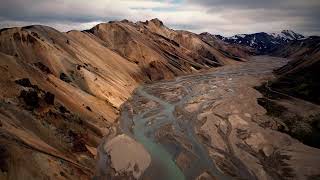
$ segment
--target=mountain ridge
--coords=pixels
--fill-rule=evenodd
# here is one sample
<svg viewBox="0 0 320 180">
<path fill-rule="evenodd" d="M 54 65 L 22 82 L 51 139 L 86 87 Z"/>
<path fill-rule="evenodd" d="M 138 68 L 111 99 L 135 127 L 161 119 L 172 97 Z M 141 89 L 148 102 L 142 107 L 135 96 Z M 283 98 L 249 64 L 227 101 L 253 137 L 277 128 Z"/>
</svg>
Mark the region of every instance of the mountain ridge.
<svg viewBox="0 0 320 180">
<path fill-rule="evenodd" d="M 232 36 L 228 37 L 224 37 L 220 35 L 213 35 L 217 38 L 231 44 L 236 44 L 249 47 L 254 48 L 258 54 L 266 54 L 271 52 L 275 49 L 293 41 L 306 39 L 308 37 L 290 30 L 283 30 L 279 33 L 272 33 L 260 32 L 249 34 L 239 34 Z"/>
</svg>

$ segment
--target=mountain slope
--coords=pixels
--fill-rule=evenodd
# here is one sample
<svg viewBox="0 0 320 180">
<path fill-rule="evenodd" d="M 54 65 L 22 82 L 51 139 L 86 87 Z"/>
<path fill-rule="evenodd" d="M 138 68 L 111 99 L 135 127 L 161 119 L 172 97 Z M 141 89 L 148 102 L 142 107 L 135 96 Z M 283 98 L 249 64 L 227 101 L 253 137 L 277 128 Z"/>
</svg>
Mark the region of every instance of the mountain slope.
<svg viewBox="0 0 320 180">
<path fill-rule="evenodd" d="M 179 30 L 177 31 L 170 29 L 163 25 L 163 23 L 158 19 L 152 19 L 152 20 L 144 22 L 140 22 L 140 26 L 141 25 L 146 28 L 152 32 L 159 34 L 173 41 L 178 43 L 185 48 L 192 52 L 200 55 L 200 59 L 202 57 L 216 61 L 222 65 L 235 63 L 235 61 L 241 61 L 241 56 L 239 57 L 235 55 L 229 54 L 222 50 L 216 46 L 213 46 L 202 38 L 201 36 L 191 32 Z"/>
<path fill-rule="evenodd" d="M 89 179 L 94 175 L 96 149 L 102 138 L 113 131 L 111 127 L 115 122 L 118 115 L 118 108 L 130 95 L 139 82 L 145 81 L 137 65 L 128 61 L 109 49 L 103 46 L 102 41 L 95 37 L 84 33 L 74 31 L 66 34 L 44 26 L 30 26 L 30 27 L 6 29 L 1 31 L 0 38 L 0 84 L 1 126 L 0 131 L 2 172 L 5 172 L 4 178 L 17 179 L 24 177 L 28 179 L 45 179 L 49 178 L 58 179 Z"/>
<path fill-rule="evenodd" d="M 59 32 L 51 28 L 43 26 L 31 26 L 23 28 L 16 28 L 1 32 L 0 41 L 0 51 L 9 55 L 15 56 L 22 61 L 32 64 L 42 64 L 49 68 L 50 72 L 56 77 L 65 79 L 80 89 L 88 93 L 99 97 L 104 100 L 110 101 L 113 105 L 119 107 L 119 104 L 128 96 L 135 86 L 134 81 L 143 79 L 137 66 L 133 63 L 129 62 L 114 52 L 104 47 L 102 43 L 96 38 L 80 32 L 75 31 L 67 34 Z M 93 88 L 96 82 L 105 84 L 97 88 Z M 128 86 L 128 92 L 119 90 L 124 86 Z M 119 93 L 115 96 L 107 95 L 109 93 Z M 121 99 L 112 99 L 118 97 Z M 95 78 L 98 80 L 93 81 Z"/>
<path fill-rule="evenodd" d="M 231 56 L 242 58 L 245 58 L 251 55 L 255 54 L 255 50 L 253 48 L 239 45 L 235 44 L 232 44 L 225 42 L 216 36 L 209 33 L 201 33 L 200 36 L 203 41 L 218 49 L 224 53 L 228 54 Z"/>
<path fill-rule="evenodd" d="M 186 42 L 181 38 L 181 44 L 138 23 L 133 23 L 125 21 L 100 24 L 88 31 L 71 31 L 64 33 L 46 26 L 30 26 L 19 28 L 0 29 L 0 124 L 0 179 L 20 179 L 24 177 L 28 179 L 88 179 L 93 176 L 96 162 L 97 148 L 103 137 L 113 137 L 120 131 L 115 128 L 122 103 L 128 99 L 139 84 L 156 80 L 172 78 L 179 75 L 196 72 L 236 61 L 209 46 L 192 33 Z M 200 46 L 190 47 L 183 47 L 182 42 L 186 45 L 193 41 L 198 42 Z M 202 52 L 200 47 L 208 48 Z"/>
<path fill-rule="evenodd" d="M 156 19 L 150 21 L 144 22 L 133 23 L 125 20 L 100 24 L 91 29 L 86 31 L 87 32 L 95 35 L 105 42 L 105 46 L 115 51 L 125 58 L 135 63 L 139 66 L 149 79 L 153 80 L 164 79 L 168 79 L 178 75 L 192 72 L 196 70 L 204 69 L 230 63 L 236 60 L 224 55 L 212 47 L 209 46 L 193 34 L 188 32 L 173 31 L 164 26 L 162 22 Z"/>
<path fill-rule="evenodd" d="M 268 114 L 281 121 L 284 125 L 279 130 L 286 133 L 299 140 L 305 144 L 316 148 L 320 148 L 320 143 L 319 139 L 320 135 L 320 130 L 319 126 L 320 120 L 320 110 L 319 106 L 320 102 L 320 82 L 319 78 L 320 60 L 320 37 L 313 36 L 302 40 L 296 40 L 279 47 L 273 53 L 272 55 L 286 57 L 291 59 L 288 64 L 274 71 L 277 77 L 277 78 L 258 88 L 265 96 L 260 102 L 267 109 Z"/>
<path fill-rule="evenodd" d="M 289 94 L 315 103 L 320 104 L 320 98 L 319 94 L 320 90 L 320 81 L 318 76 L 318 72 L 320 67 L 320 37 L 313 36 L 315 37 L 310 37 L 304 40 L 296 41 L 286 45 L 280 48 L 274 52 L 274 55 L 286 57 L 293 59 L 293 60 L 283 67 L 274 71 L 280 76 L 277 81 L 273 83 L 272 87 Z"/>
</svg>

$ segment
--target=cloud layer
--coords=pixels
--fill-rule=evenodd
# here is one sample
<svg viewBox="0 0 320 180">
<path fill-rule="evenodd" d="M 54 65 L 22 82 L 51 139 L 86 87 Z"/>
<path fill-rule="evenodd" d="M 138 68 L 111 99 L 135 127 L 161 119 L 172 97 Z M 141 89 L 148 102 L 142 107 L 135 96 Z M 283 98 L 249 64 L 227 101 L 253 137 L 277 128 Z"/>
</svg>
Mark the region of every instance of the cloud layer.
<svg viewBox="0 0 320 180">
<path fill-rule="evenodd" d="M 217 34 L 230 35 L 241 33 L 248 33 L 264 31 L 269 32 L 275 32 L 284 29 L 290 29 L 310 35 L 320 35 L 320 22 L 318 19 L 320 16 L 320 0 L 254 0 L 158 0 L 119 0 L 115 1 L 109 0 L 47 0 L 1 0 L 0 12 L 0 27 L 15 26 L 21 26 L 29 24 L 43 24 L 51 26 L 63 31 L 74 29 L 87 29 L 100 22 L 105 22 L 111 20 L 117 20 L 128 19 L 132 21 L 136 21 L 150 19 L 156 17 L 164 21 L 166 25 L 172 28 L 189 30 L 198 33 L 206 31 Z"/>
</svg>

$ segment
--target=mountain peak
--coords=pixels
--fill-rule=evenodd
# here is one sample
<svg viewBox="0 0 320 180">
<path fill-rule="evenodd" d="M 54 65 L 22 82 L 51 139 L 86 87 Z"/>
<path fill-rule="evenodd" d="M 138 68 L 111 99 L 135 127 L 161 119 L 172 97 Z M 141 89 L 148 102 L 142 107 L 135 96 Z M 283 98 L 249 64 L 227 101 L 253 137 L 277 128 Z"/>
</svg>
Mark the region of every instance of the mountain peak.
<svg viewBox="0 0 320 180">
<path fill-rule="evenodd" d="M 209 35 L 207 36 L 213 35 L 208 32 L 203 32 L 198 35 Z"/>
<path fill-rule="evenodd" d="M 304 38 L 304 36 L 291 30 L 283 30 L 282 29 L 281 34 L 283 34 L 288 37 L 288 38 L 292 40 L 296 40 L 299 39 Z"/>
<path fill-rule="evenodd" d="M 124 19 L 119 22 L 126 23 L 130 23 L 130 21 L 126 19 Z"/>
<path fill-rule="evenodd" d="M 287 30 L 289 29 L 285 30 L 282 30 L 281 33 L 296 33 L 292 30 Z"/>
<path fill-rule="evenodd" d="M 157 18 L 153 18 L 155 19 L 151 19 L 150 22 L 151 22 L 158 26 L 163 26 L 164 25 L 162 21 Z"/>
</svg>

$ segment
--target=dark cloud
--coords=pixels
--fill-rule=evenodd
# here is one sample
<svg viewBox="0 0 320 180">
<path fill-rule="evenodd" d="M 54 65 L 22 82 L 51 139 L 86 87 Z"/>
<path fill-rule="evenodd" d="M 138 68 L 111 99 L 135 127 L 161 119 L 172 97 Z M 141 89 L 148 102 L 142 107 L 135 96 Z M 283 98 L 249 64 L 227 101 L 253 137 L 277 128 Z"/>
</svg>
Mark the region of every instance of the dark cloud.
<svg viewBox="0 0 320 180">
<path fill-rule="evenodd" d="M 318 19 L 320 16 L 320 0 L 186 0 L 182 1 L 158 0 L 119 0 L 115 1 L 111 0 L 14 0 L 0 0 L 0 27 L 6 26 L 6 24 L 23 25 L 30 23 L 39 23 L 53 26 L 62 30 L 67 30 L 70 28 L 78 29 L 84 27 L 92 22 L 96 22 L 125 19 L 134 20 L 143 20 L 158 17 L 171 27 L 181 29 L 190 30 L 198 33 L 204 31 L 226 35 L 230 35 L 236 33 L 247 33 L 259 31 L 279 31 L 282 29 L 290 29 L 295 30 L 309 34 L 320 34 L 320 22 Z"/>
<path fill-rule="evenodd" d="M 225 17 L 230 18 L 230 22 L 237 20 L 248 24 L 256 22 L 264 23 L 268 24 L 269 23 L 281 22 L 280 26 L 290 28 L 298 31 L 302 31 L 308 34 L 320 34 L 320 23 L 319 19 L 320 15 L 320 0 L 187 0 L 188 4 L 189 3 L 206 7 L 208 13 L 222 13 Z M 261 30 L 263 30 L 264 26 L 261 26 Z"/>
<path fill-rule="evenodd" d="M 269 8 L 275 9 L 279 9 L 286 8 L 290 9 L 295 8 L 303 8 L 301 9 L 308 8 L 313 8 L 319 7 L 320 4 L 318 0 L 187 0 L 187 2 L 197 4 L 201 4 L 206 6 L 217 7 L 233 8 L 250 9 L 261 9 L 259 8 L 266 9 L 271 9 Z"/>
<path fill-rule="evenodd" d="M 90 1 L 79 0 L 75 1 L 71 0 L 8 0 L 10 1 L 5 0 L 5 2 L 1 2 L 0 11 L 0 17 L 7 19 L 5 20 L 22 21 L 34 21 L 41 22 L 56 21 L 87 22 L 96 21 L 123 15 L 122 11 L 117 12 L 112 10 L 108 3 L 102 3 L 104 1 L 98 0 L 96 4 L 94 0 Z"/>
</svg>

